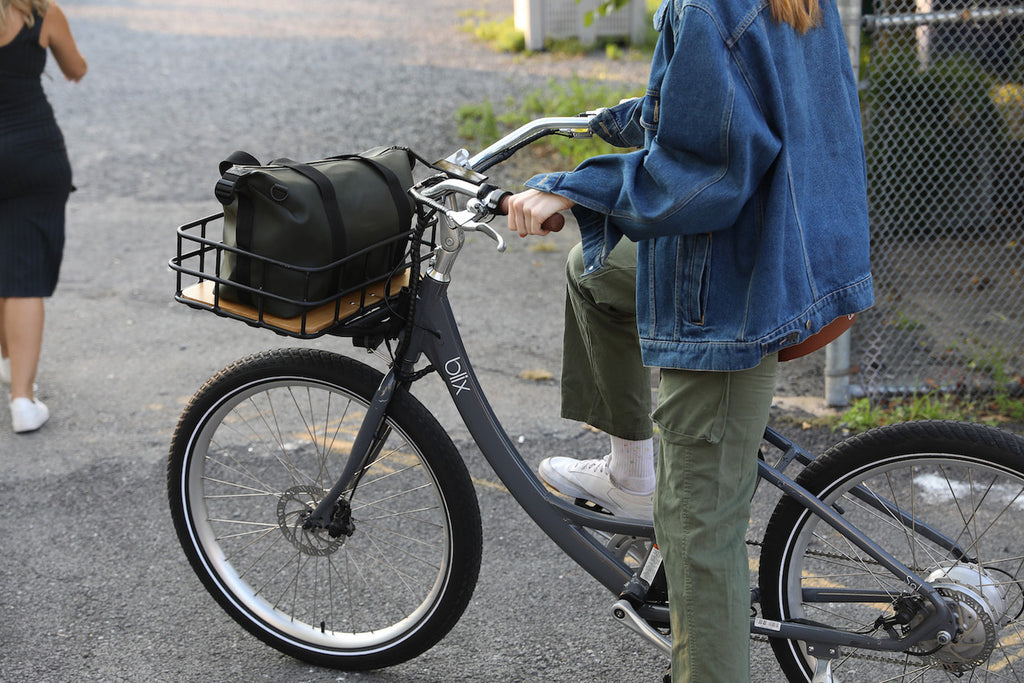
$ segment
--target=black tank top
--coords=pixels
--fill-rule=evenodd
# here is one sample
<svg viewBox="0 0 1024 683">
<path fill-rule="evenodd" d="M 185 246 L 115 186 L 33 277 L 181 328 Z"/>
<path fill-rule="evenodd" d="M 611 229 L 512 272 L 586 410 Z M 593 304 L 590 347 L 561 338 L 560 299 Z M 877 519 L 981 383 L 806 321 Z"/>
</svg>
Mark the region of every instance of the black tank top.
<svg viewBox="0 0 1024 683">
<path fill-rule="evenodd" d="M 41 78 L 47 59 L 47 50 L 38 44 L 44 18 L 37 15 L 33 27 L 24 26 L 13 40 L 0 48 L 0 199 L 48 189 L 65 193 L 70 187 L 70 172 L 62 134 L 55 120 L 53 111 L 42 87 Z"/>
<path fill-rule="evenodd" d="M 46 65 L 47 51 L 39 43 L 43 20 L 41 16 L 36 15 L 32 28 L 25 25 L 10 43 L 0 47 L 0 105 L 20 93 L 24 94 L 24 89 L 41 90 L 40 78 Z"/>
</svg>

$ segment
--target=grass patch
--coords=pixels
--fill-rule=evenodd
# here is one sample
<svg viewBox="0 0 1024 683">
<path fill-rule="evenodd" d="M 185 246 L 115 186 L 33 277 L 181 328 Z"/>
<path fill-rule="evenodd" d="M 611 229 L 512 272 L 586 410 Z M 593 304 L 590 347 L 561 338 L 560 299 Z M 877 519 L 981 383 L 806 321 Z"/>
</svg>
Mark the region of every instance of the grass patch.
<svg viewBox="0 0 1024 683">
<path fill-rule="evenodd" d="M 538 117 L 552 115 L 570 115 L 615 104 L 623 99 L 643 95 L 643 86 L 631 91 L 575 76 L 564 85 L 552 79 L 546 86 L 522 97 L 508 97 L 500 112 L 490 100 L 463 106 L 456 113 L 458 133 L 464 139 L 482 144 L 488 144 L 521 125 Z M 605 39 L 592 46 L 581 45 L 577 39 L 549 40 L 546 49 L 550 53 L 571 57 L 603 50 L 608 59 L 642 58 L 649 61 L 658 35 L 653 28 L 653 15 L 661 0 L 645 0 L 650 28 L 643 46 L 631 46 L 616 40 Z M 468 10 L 460 13 L 462 29 L 499 51 L 527 54 L 523 33 L 515 29 L 513 17 L 494 20 L 484 10 Z M 620 151 L 598 139 L 571 139 L 551 137 L 532 146 L 532 152 L 545 158 L 544 165 L 548 170 L 554 167 L 574 167 L 584 160 L 595 155 Z"/>
<path fill-rule="evenodd" d="M 997 426 L 1007 424 L 1024 425 L 1024 405 L 1019 392 L 1024 388 L 1024 377 L 1017 384 L 986 396 L 964 396 L 936 391 L 917 395 L 875 399 L 863 398 L 856 400 L 845 412 L 835 417 L 825 419 L 834 431 L 857 433 L 888 424 L 919 420 L 956 420 Z"/>
</svg>

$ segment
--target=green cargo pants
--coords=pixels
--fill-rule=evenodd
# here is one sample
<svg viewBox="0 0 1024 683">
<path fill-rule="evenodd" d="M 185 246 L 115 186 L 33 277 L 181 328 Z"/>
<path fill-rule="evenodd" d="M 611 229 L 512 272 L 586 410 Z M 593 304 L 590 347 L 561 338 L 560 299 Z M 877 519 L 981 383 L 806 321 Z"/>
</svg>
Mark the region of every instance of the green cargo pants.
<svg viewBox="0 0 1024 683">
<path fill-rule="evenodd" d="M 660 437 L 654 510 L 656 535 L 668 579 L 673 638 L 672 681 L 738 683 L 749 680 L 749 644 L 750 580 L 745 539 L 757 468 L 757 453 L 771 406 L 778 361 L 774 354 L 753 369 L 733 372 L 706 372 L 661 368 L 657 406 L 651 415 L 650 370 L 641 362 L 635 314 L 636 244 L 623 240 L 611 253 L 604 269 L 585 276 L 579 244 L 571 251 L 567 267 L 568 281 L 562 379 L 562 416 L 582 421 L 617 437 L 636 440 L 651 437 L 656 422 Z"/>
</svg>

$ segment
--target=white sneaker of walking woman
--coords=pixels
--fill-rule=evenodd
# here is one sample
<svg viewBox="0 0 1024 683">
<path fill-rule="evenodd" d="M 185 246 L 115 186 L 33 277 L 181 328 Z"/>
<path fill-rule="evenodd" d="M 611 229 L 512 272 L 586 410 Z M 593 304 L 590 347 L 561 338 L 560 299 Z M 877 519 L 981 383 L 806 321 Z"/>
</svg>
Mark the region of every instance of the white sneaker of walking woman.
<svg viewBox="0 0 1024 683">
<path fill-rule="evenodd" d="M 20 397 L 11 401 L 10 406 L 12 421 L 13 431 L 17 433 L 24 433 L 38 430 L 49 419 L 49 411 L 45 404 L 37 400 Z M 10 385 L 10 358 L 0 358 L 0 382 Z"/>
<path fill-rule="evenodd" d="M 17 397 L 10 402 L 10 409 L 14 433 L 24 433 L 38 430 L 49 419 L 49 411 L 45 404 L 36 399 L 30 399 L 23 397 Z"/>
</svg>

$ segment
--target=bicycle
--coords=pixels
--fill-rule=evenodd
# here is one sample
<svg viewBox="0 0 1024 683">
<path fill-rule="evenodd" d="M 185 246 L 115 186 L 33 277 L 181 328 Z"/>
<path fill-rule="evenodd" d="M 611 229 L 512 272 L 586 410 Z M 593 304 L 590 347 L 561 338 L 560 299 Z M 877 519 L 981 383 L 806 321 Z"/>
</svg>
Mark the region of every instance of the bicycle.
<svg viewBox="0 0 1024 683">
<path fill-rule="evenodd" d="M 488 404 L 458 330 L 446 292 L 467 231 L 483 232 L 503 248 L 503 239 L 487 222 L 500 212 L 505 192 L 488 184 L 482 172 L 544 135 L 588 136 L 588 115 L 534 120 L 473 156 L 461 149 L 410 190 L 419 208 L 406 259 L 387 280 L 332 298 L 298 319 L 282 320 L 218 300 L 216 267 L 226 247 L 210 236 L 218 215 L 178 228 L 177 301 L 299 339 L 330 335 L 351 338 L 355 347 L 387 351 L 387 373 L 338 353 L 300 348 L 266 351 L 235 361 L 215 375 L 191 398 L 174 433 L 168 463 L 168 495 L 177 535 L 195 573 L 223 609 L 261 641 L 302 661 L 343 669 L 379 668 L 403 662 L 428 650 L 454 626 L 471 598 L 479 569 L 482 541 L 480 509 L 465 465 L 450 437 L 408 387 L 432 371 L 439 374 L 479 449 L 515 500 L 561 549 L 612 594 L 610 615 L 668 655 L 671 643 L 664 576 L 650 521 L 618 518 L 549 491 L 523 459 Z M 978 424 L 927 421 L 887 426 L 850 438 L 816 458 L 770 427 L 759 460 L 759 482 L 783 493 L 767 525 L 761 549 L 758 583 L 751 590 L 751 636 L 767 639 L 788 680 L 926 681 L 966 675 L 1002 680 L 1023 678 L 1024 553 L 1011 547 L 1024 499 L 1024 438 Z"/>
</svg>

